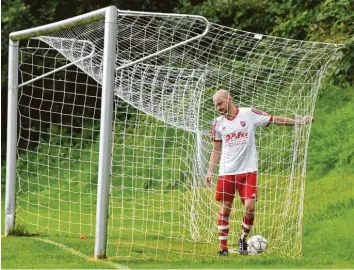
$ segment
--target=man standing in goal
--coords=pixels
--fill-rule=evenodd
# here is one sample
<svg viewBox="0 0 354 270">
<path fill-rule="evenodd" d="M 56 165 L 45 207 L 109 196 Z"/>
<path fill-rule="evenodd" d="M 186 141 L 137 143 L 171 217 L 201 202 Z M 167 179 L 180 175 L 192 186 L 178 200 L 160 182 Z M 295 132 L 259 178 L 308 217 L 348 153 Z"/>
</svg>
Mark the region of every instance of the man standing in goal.
<svg viewBox="0 0 354 270">
<path fill-rule="evenodd" d="M 221 256 L 228 255 L 228 249 L 227 244 L 229 228 L 229 218 L 236 189 L 245 207 L 245 212 L 242 223 L 242 229 L 239 244 L 239 253 L 242 255 L 248 255 L 246 238 L 253 226 L 253 222 L 255 217 L 255 206 L 257 198 L 257 156 L 255 140 L 255 128 L 262 126 L 267 126 L 271 123 L 279 125 L 286 125 L 307 124 L 313 122 L 312 117 L 305 117 L 300 120 L 295 120 L 290 118 L 278 116 L 273 116 L 253 108 L 238 108 L 232 102 L 232 98 L 226 90 L 221 89 L 217 91 L 213 97 L 213 101 L 217 109 L 222 115 L 213 122 L 212 129 L 213 150 L 210 159 L 209 167 L 206 179 L 206 185 L 211 186 L 211 181 L 214 170 L 219 163 L 219 174 L 216 191 L 216 198 L 220 203 L 220 208 L 217 223 L 221 250 L 217 253 Z"/>
</svg>

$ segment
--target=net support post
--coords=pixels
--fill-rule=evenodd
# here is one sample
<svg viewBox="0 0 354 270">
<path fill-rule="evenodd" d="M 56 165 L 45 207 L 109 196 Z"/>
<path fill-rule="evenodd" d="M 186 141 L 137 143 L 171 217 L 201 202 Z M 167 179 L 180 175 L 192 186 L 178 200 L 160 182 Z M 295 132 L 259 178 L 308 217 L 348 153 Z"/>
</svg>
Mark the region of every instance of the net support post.
<svg viewBox="0 0 354 270">
<path fill-rule="evenodd" d="M 5 236 L 8 236 L 15 224 L 15 194 L 16 172 L 16 158 L 17 136 L 17 118 L 18 84 L 18 60 L 19 42 L 10 40 L 9 43 L 8 76 L 8 99 L 7 122 L 7 141 L 6 164 L 6 183 L 5 206 Z"/>
<path fill-rule="evenodd" d="M 104 47 L 103 64 L 102 93 L 101 108 L 100 131 L 99 156 L 98 178 L 97 195 L 96 224 L 94 258 L 97 259 L 101 259 L 106 258 L 107 236 L 108 219 L 109 197 L 110 175 L 111 149 L 112 135 L 113 101 L 115 64 L 116 52 L 117 18 L 117 10 L 115 6 L 111 6 L 106 9 L 105 18 Z"/>
</svg>

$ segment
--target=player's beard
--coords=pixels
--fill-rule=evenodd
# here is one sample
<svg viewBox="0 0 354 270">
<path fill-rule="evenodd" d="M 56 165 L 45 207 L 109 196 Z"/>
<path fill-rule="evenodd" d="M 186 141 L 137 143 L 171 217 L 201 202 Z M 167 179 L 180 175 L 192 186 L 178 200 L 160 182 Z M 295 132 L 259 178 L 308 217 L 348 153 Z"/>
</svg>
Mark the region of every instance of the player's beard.
<svg viewBox="0 0 354 270">
<path fill-rule="evenodd" d="M 220 114 L 225 115 L 227 114 L 227 110 L 225 109 L 221 109 L 223 110 L 219 110 Z"/>
</svg>

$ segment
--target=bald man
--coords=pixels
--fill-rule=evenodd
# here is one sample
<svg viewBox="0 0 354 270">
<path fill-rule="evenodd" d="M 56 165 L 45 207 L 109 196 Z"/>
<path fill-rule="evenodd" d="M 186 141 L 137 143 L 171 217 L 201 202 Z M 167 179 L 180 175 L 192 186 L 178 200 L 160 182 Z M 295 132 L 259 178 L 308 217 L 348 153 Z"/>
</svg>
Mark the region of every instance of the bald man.
<svg viewBox="0 0 354 270">
<path fill-rule="evenodd" d="M 228 256 L 228 250 L 227 244 L 229 229 L 229 218 L 236 189 L 245 208 L 245 211 L 242 222 L 242 228 L 238 247 L 240 255 L 247 255 L 247 243 L 246 239 L 252 228 L 255 216 L 255 208 L 257 197 L 257 156 L 255 140 L 255 131 L 257 127 L 268 126 L 272 123 L 279 125 L 287 125 L 291 126 L 312 123 L 313 117 L 305 117 L 300 120 L 295 120 L 290 118 L 278 116 L 272 116 L 266 113 L 253 108 L 239 108 L 233 104 L 232 99 L 228 92 L 223 89 L 219 89 L 212 98 L 216 108 L 216 110 L 222 114 L 212 123 L 212 132 L 213 148 L 210 159 L 208 172 L 206 176 L 206 185 L 211 186 L 212 176 L 217 165 L 219 164 L 219 176 L 217 181 L 216 194 L 216 198 L 220 203 L 220 208 L 217 222 L 220 244 L 220 251 L 217 252 L 221 256 Z"/>
</svg>

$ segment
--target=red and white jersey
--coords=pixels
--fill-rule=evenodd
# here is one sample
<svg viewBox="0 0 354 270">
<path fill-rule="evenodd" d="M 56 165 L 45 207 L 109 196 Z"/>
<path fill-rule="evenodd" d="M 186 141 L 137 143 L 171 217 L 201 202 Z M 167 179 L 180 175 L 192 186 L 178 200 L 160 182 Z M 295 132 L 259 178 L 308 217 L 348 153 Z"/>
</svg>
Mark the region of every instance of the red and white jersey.
<svg viewBox="0 0 354 270">
<path fill-rule="evenodd" d="M 258 170 L 258 155 L 256 150 L 255 135 L 255 129 L 260 126 L 268 126 L 272 120 L 272 116 L 268 114 L 253 108 L 238 108 L 236 116 L 232 119 L 228 119 L 223 115 L 219 117 L 213 122 L 212 129 L 212 141 L 222 141 L 222 150 L 219 168 L 219 175 L 230 175 L 241 174 L 249 172 L 254 172 Z"/>
</svg>

